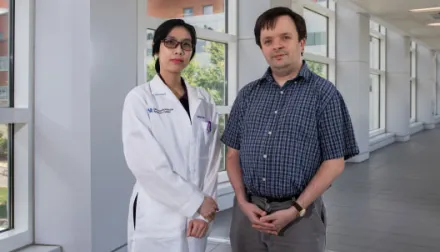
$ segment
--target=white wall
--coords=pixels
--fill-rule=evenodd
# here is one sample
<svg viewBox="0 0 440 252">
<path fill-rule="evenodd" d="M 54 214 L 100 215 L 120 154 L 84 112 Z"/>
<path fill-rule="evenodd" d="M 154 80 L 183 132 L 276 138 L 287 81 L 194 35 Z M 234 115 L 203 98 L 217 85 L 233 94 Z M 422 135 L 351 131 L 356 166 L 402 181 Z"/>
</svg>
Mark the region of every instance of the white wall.
<svg viewBox="0 0 440 252">
<path fill-rule="evenodd" d="M 434 97 L 433 93 L 434 83 L 434 78 L 433 80 L 435 70 L 432 51 L 429 49 L 419 44 L 417 52 L 417 106 L 417 120 L 424 123 L 425 127 L 430 128 L 434 127 Z"/>
<path fill-rule="evenodd" d="M 61 245 L 64 252 L 78 252 L 112 251 L 126 243 L 126 222 L 128 211 L 128 204 L 133 178 L 126 167 L 121 147 L 121 116 L 123 100 L 127 92 L 136 85 L 137 39 L 137 11 L 136 0 L 80 0 L 76 1 L 42 0 L 36 2 L 36 22 L 35 103 L 35 181 L 36 218 L 35 243 Z"/>
<path fill-rule="evenodd" d="M 111 251 L 126 242 L 126 228 L 129 198 L 134 180 L 126 166 L 122 150 L 121 133 L 121 121 L 123 101 L 128 91 L 136 86 L 137 77 L 137 0 L 91 0 L 90 22 L 91 48 L 93 59 L 91 71 L 90 102 L 91 162 L 92 237 L 93 241 L 92 251 Z"/>
</svg>

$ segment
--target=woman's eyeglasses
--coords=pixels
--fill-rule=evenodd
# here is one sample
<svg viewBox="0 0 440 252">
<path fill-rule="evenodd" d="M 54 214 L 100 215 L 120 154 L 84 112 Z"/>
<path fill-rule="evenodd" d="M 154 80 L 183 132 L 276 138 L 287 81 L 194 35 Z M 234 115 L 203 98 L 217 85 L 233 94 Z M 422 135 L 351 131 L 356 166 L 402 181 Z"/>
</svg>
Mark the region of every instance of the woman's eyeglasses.
<svg viewBox="0 0 440 252">
<path fill-rule="evenodd" d="M 180 45 L 181 45 L 182 50 L 188 51 L 192 51 L 193 49 L 192 43 L 191 40 L 185 39 L 187 40 L 180 41 L 180 42 L 173 38 L 165 38 L 163 41 L 165 47 L 172 49 L 178 48 L 176 47 Z"/>
</svg>

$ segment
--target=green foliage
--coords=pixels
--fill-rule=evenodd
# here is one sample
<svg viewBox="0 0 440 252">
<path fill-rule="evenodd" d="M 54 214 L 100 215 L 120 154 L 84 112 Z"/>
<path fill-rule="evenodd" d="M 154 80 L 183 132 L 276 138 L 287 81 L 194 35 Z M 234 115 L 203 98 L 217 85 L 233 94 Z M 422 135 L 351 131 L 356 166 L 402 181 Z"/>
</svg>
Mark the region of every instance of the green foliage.
<svg viewBox="0 0 440 252">
<path fill-rule="evenodd" d="M 190 85 L 202 87 L 208 91 L 215 101 L 217 105 L 224 105 L 225 87 L 225 46 L 220 43 L 207 42 L 205 50 L 209 53 L 210 59 L 210 64 L 206 66 L 203 66 L 194 58 L 182 73 L 182 76 Z M 154 67 L 155 61 L 150 61 L 147 66 L 147 81 L 151 80 L 156 73 Z"/>
<path fill-rule="evenodd" d="M 0 231 L 2 227 L 1 224 L 1 219 L 6 219 L 7 217 L 7 208 L 8 192 L 7 188 L 0 188 Z"/>
<path fill-rule="evenodd" d="M 0 159 L 3 158 L 5 158 L 7 155 L 7 149 L 8 145 L 6 137 L 5 139 L 2 132 L 0 132 Z"/>
<path fill-rule="evenodd" d="M 3 187 L 0 187 L 0 205 L 5 204 L 6 204 L 8 197 L 8 189 Z"/>
<path fill-rule="evenodd" d="M 324 64 L 310 61 L 306 61 L 307 65 L 311 71 L 315 73 L 323 78 L 327 79 L 327 72 L 325 68 L 323 67 L 325 66 Z"/>
</svg>

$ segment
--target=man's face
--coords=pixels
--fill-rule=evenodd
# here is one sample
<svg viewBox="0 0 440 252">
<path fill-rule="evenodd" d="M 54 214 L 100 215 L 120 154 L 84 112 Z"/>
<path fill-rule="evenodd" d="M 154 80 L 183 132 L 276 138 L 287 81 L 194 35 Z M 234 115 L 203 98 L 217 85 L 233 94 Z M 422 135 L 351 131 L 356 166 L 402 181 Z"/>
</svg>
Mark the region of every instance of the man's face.
<svg viewBox="0 0 440 252">
<path fill-rule="evenodd" d="M 296 27 L 292 19 L 288 16 L 280 16 L 276 21 L 274 29 L 263 28 L 261 31 L 260 41 L 263 54 L 271 68 L 278 70 L 282 70 L 288 68 L 299 68 L 302 63 L 301 53 L 304 49 L 305 39 L 299 41 Z"/>
</svg>

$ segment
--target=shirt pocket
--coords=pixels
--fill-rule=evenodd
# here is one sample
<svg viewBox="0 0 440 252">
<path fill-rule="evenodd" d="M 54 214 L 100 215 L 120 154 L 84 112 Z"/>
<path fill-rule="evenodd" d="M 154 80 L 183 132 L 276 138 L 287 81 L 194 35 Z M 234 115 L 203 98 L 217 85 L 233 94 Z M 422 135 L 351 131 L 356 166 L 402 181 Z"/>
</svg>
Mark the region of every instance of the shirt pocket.
<svg viewBox="0 0 440 252">
<path fill-rule="evenodd" d="M 291 121 L 294 133 L 292 137 L 296 140 L 303 141 L 308 141 L 316 139 L 318 130 L 316 118 L 314 113 L 310 111 L 306 112 L 305 111 L 303 112 L 299 112 L 295 113 L 292 117 L 292 121 Z"/>
</svg>

